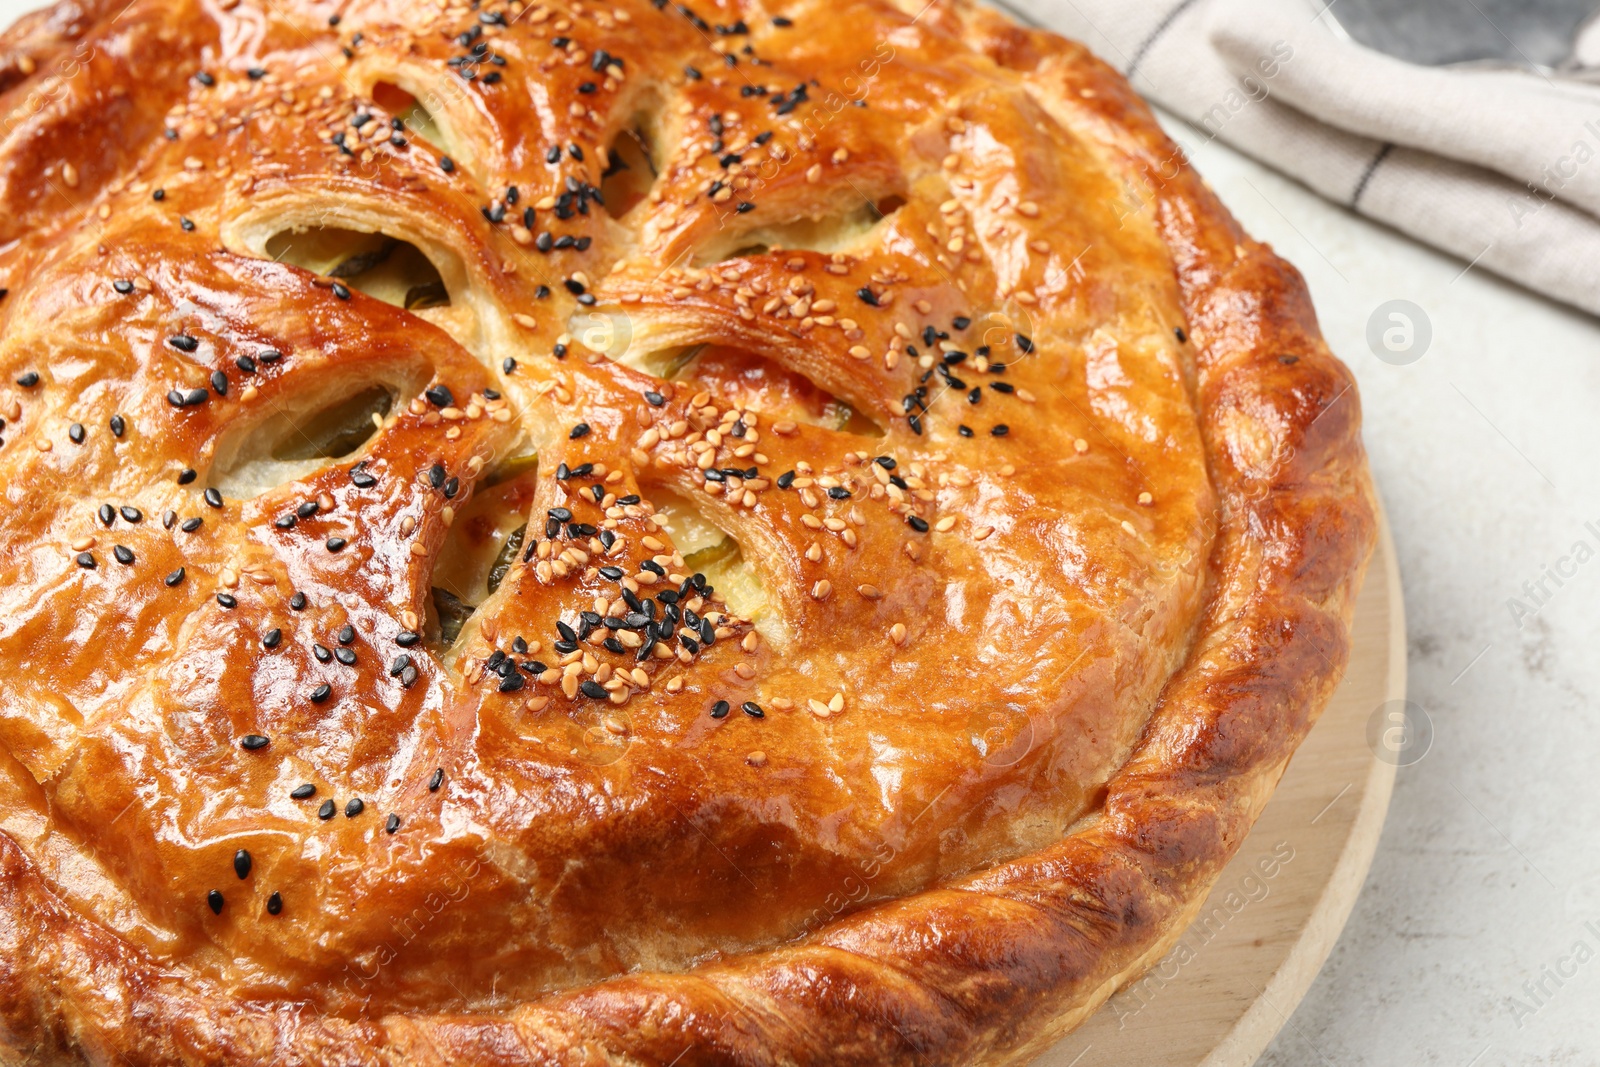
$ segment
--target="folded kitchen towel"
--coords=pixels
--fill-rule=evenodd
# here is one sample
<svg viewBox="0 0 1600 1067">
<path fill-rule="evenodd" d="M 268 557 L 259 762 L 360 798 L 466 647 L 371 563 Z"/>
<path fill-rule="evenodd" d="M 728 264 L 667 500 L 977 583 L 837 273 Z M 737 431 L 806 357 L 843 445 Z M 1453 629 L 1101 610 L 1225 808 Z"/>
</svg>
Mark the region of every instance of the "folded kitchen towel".
<svg viewBox="0 0 1600 1067">
<path fill-rule="evenodd" d="M 1006 0 L 1004 5 L 1046 27 L 1080 40 L 1127 75 L 1140 92 L 1189 121 L 1203 140 L 1217 138 L 1298 179 L 1325 197 L 1548 296 L 1600 315 L 1600 86 L 1575 77 L 1483 66 L 1429 67 L 1413 65 L 1356 44 L 1328 15 L 1326 0 Z"/>
</svg>

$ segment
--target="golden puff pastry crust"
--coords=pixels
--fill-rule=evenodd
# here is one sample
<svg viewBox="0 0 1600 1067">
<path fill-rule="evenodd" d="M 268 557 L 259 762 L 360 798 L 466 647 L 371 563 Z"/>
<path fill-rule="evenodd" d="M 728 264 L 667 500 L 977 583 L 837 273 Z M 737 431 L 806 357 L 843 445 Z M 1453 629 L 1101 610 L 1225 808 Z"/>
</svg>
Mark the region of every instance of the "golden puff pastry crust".
<svg viewBox="0 0 1600 1067">
<path fill-rule="evenodd" d="M 603 0 L 63 0 L 0 36 L 0 471 L 0 1059 L 24 1064 L 992 1064 L 1021 1062 L 1081 1020 L 1171 944 L 1234 852 L 1338 680 L 1376 520 L 1351 377 L 1325 348 L 1299 275 L 1241 232 L 1120 78 L 1076 45 L 968 4 Z"/>
</svg>

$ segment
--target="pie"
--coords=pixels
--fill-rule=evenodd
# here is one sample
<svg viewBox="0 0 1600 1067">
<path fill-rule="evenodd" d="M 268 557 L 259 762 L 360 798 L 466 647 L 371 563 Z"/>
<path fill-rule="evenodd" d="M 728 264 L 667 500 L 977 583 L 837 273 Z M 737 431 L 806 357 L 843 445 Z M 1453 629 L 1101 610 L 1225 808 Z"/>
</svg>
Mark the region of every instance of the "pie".
<svg viewBox="0 0 1600 1067">
<path fill-rule="evenodd" d="M 993 1064 L 1026 1062 L 1159 957 L 1194 915 L 1340 678 L 1376 522 L 1352 377 L 1323 344 L 1302 279 L 1232 220 L 1121 78 L 1076 45 L 961 0 L 761 3 L 628 0 L 63 0 L 0 36 L 0 472 L 0 1059 L 17 1064 Z"/>
</svg>

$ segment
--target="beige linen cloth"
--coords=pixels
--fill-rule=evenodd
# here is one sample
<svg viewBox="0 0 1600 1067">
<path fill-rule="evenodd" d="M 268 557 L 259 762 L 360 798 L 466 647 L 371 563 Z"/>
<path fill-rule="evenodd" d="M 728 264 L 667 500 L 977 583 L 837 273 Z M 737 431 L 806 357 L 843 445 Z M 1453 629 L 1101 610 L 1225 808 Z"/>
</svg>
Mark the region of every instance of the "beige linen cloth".
<svg viewBox="0 0 1600 1067">
<path fill-rule="evenodd" d="M 1081 41 L 1128 76 L 1138 91 L 1195 125 L 1195 131 L 1175 131 L 1181 144 L 1218 138 L 1340 203 L 1454 255 L 1544 294 L 1600 315 L 1600 85 L 1522 70 L 1412 65 L 1354 43 L 1313 0 L 1006 0 L 1003 5 L 1030 20 Z"/>
</svg>

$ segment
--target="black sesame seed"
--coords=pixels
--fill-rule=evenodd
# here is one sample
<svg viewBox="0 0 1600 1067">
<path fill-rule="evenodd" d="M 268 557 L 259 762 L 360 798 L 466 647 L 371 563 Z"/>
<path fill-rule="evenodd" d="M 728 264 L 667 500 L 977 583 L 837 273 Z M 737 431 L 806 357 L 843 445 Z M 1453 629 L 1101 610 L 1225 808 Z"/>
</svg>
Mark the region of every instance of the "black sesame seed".
<svg viewBox="0 0 1600 1067">
<path fill-rule="evenodd" d="M 141 511 L 135 507 L 126 505 L 120 508 L 120 515 L 127 522 L 136 524 L 142 521 L 143 515 Z"/>
<path fill-rule="evenodd" d="M 290 795 L 292 799 L 299 800 L 308 799 L 315 795 L 317 790 L 315 785 L 311 783 L 304 783 L 291 791 Z"/>
<path fill-rule="evenodd" d="M 177 516 L 174 510 L 169 509 L 163 512 L 161 521 L 164 528 L 169 530 L 173 528 L 177 520 Z"/>
<path fill-rule="evenodd" d="M 282 909 L 282 901 L 281 894 L 275 891 L 269 896 L 266 907 L 269 914 L 275 916 L 281 913 Z"/>
<path fill-rule="evenodd" d="M 417 644 L 420 640 L 420 635 L 412 631 L 402 631 L 395 637 L 395 643 L 402 647 L 411 647 Z"/>
<path fill-rule="evenodd" d="M 210 378 L 211 388 L 220 396 L 227 396 L 228 381 L 226 376 L 222 371 L 218 370 L 213 372 Z"/>
<path fill-rule="evenodd" d="M 252 868 L 252 861 L 249 851 L 240 848 L 235 854 L 233 861 L 234 869 L 239 879 L 243 880 L 247 878 Z"/>
<path fill-rule="evenodd" d="M 192 353 L 196 351 L 199 345 L 198 339 L 190 335 L 180 334 L 168 338 L 168 344 L 180 351 L 187 353 Z"/>
<path fill-rule="evenodd" d="M 856 294 L 862 302 L 874 307 L 880 306 L 878 297 L 869 287 L 862 287 L 858 289 Z"/>
<path fill-rule="evenodd" d="M 1186 343 L 1188 338 L 1183 328 L 1181 327 L 1175 327 L 1174 331 L 1175 336 L 1179 343 Z"/>
<path fill-rule="evenodd" d="M 451 390 L 443 384 L 433 386 L 426 390 L 424 395 L 429 402 L 440 408 L 454 406 L 454 399 Z"/>
<path fill-rule="evenodd" d="M 364 802 L 358 797 L 350 800 L 346 805 L 344 810 L 347 818 L 353 818 L 363 812 L 364 808 Z"/>
<path fill-rule="evenodd" d="M 323 663 L 329 662 L 332 658 L 332 652 L 325 646 L 319 643 L 313 643 L 313 653 L 318 662 Z"/>
<path fill-rule="evenodd" d="M 928 531 L 929 525 L 925 519 L 913 514 L 907 516 L 906 521 L 908 525 L 918 532 L 924 533 Z"/>
<path fill-rule="evenodd" d="M 437 768 L 429 779 L 428 788 L 430 792 L 436 792 L 440 787 L 444 779 L 444 772 L 441 768 Z"/>
<path fill-rule="evenodd" d="M 318 813 L 319 818 L 323 820 L 328 820 L 333 818 L 336 812 L 335 802 L 331 799 L 326 799 L 319 808 Z"/>
<path fill-rule="evenodd" d="M 748 715 L 755 718 L 764 718 L 764 712 L 757 703 L 747 701 L 741 705 L 741 709 Z"/>
<path fill-rule="evenodd" d="M 401 824 L 401 817 L 397 814 L 390 814 L 387 818 L 385 824 L 385 832 L 391 835 L 396 833 Z"/>
<path fill-rule="evenodd" d="M 1025 354 L 1032 354 L 1035 349 L 1034 342 L 1027 336 L 1019 333 L 1014 336 L 1020 350 Z"/>
<path fill-rule="evenodd" d="M 125 419 L 120 415 L 113 415 L 109 421 L 109 426 L 112 433 L 115 437 L 120 438 L 124 435 L 126 427 Z"/>
<path fill-rule="evenodd" d="M 237 606 L 237 602 L 236 598 L 226 593 L 220 592 L 216 594 L 216 601 L 222 608 L 231 610 Z"/>
<path fill-rule="evenodd" d="M 996 437 L 1003 437 L 1009 434 L 1009 426 L 1005 424 L 998 424 L 991 428 L 991 434 Z"/>
<path fill-rule="evenodd" d="M 327 539 L 325 545 L 328 550 L 335 553 L 339 552 L 347 545 L 347 541 L 344 537 L 335 536 Z"/>
<path fill-rule="evenodd" d="M 113 282 L 113 286 L 116 292 L 122 295 L 126 295 L 134 291 L 134 286 L 131 281 L 124 279 L 118 279 Z"/>
<path fill-rule="evenodd" d="M 331 694 L 331 687 L 327 684 L 322 684 L 313 689 L 309 695 L 310 699 L 313 703 L 319 704 L 325 702 Z"/>
<path fill-rule="evenodd" d="M 207 904 L 211 911 L 216 915 L 221 915 L 225 903 L 223 895 L 219 890 L 213 889 L 207 893 Z"/>
<path fill-rule="evenodd" d="M 114 523 L 116 516 L 115 511 L 110 504 L 102 504 L 98 510 L 98 516 L 103 525 L 109 527 Z"/>
<path fill-rule="evenodd" d="M 502 372 L 508 375 L 514 372 L 516 368 L 516 360 L 511 357 L 506 357 L 502 363 Z"/>
<path fill-rule="evenodd" d="M 91 553 L 86 551 L 77 555 L 76 560 L 77 565 L 85 569 L 95 569 L 96 565 L 95 557 Z"/>
<path fill-rule="evenodd" d="M 289 601 L 289 605 L 291 609 L 297 612 L 303 610 L 307 605 L 307 598 L 302 592 L 296 592 L 291 597 Z"/>
<path fill-rule="evenodd" d="M 69 426 L 68 435 L 73 444 L 82 444 L 85 439 L 86 433 L 85 429 L 81 423 L 74 423 Z"/>
<path fill-rule="evenodd" d="M 117 562 L 123 565 L 131 565 L 135 560 L 135 555 L 132 550 L 125 546 L 119 544 L 114 546 L 113 553 Z"/>
<path fill-rule="evenodd" d="M 164 582 L 167 587 L 175 587 L 183 581 L 185 576 L 185 568 L 181 567 L 167 575 Z"/>
<path fill-rule="evenodd" d="M 16 379 L 16 383 L 20 386 L 26 388 L 31 388 L 39 383 L 40 377 L 37 372 L 29 371 Z"/>
<path fill-rule="evenodd" d="M 257 751 L 267 746 L 270 742 L 269 738 L 265 736 L 256 734 L 247 734 L 240 741 L 241 747 L 248 751 Z"/>
<path fill-rule="evenodd" d="M 206 503 L 213 508 L 219 508 L 223 507 L 223 499 L 220 491 L 213 487 L 206 489 L 203 495 Z"/>
<path fill-rule="evenodd" d="M 199 516 L 193 516 L 183 521 L 179 527 L 182 532 L 188 533 L 192 533 L 200 528 L 203 524 L 203 518 Z"/>
<path fill-rule="evenodd" d="M 973 432 L 970 427 L 961 424 L 958 428 L 958 432 L 962 437 L 967 438 L 973 437 Z"/>
<path fill-rule="evenodd" d="M 717 719 L 723 718 L 729 713 L 730 705 L 728 701 L 724 700 L 719 700 L 712 705 L 710 712 L 711 717 Z"/>
<path fill-rule="evenodd" d="M 197 472 L 191 468 L 186 468 L 181 471 L 177 478 L 178 485 L 187 485 L 193 483 L 197 477 Z"/>
<path fill-rule="evenodd" d="M 580 685 L 580 690 L 584 695 L 594 699 L 603 699 L 607 697 L 607 692 L 602 685 L 592 680 L 584 680 Z"/>
</svg>

